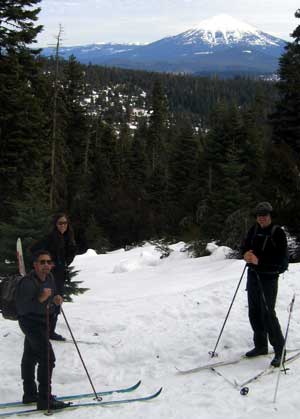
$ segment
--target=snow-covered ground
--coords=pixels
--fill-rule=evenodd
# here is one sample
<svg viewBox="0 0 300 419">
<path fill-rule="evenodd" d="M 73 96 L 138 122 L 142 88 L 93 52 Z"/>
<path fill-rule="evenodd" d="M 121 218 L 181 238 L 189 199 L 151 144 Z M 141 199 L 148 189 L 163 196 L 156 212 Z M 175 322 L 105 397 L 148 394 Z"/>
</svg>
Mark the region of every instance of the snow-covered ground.
<svg viewBox="0 0 300 419">
<path fill-rule="evenodd" d="M 176 368 L 186 369 L 207 363 L 210 359 L 208 352 L 213 350 L 223 322 L 244 267 L 243 260 L 226 259 L 227 248 L 211 246 L 212 255 L 200 258 L 190 258 L 182 250 L 185 244 L 179 243 L 171 247 L 174 250 L 168 258 L 160 259 L 160 255 L 150 243 L 128 251 L 120 250 L 99 256 L 92 250 L 75 258 L 74 265 L 80 272 L 77 278 L 90 290 L 74 299 L 74 303 L 64 303 L 64 310 L 80 348 L 97 391 L 129 386 L 142 378 L 142 386 L 129 396 L 150 394 L 163 385 L 163 391 L 158 398 L 150 402 L 103 408 L 99 407 L 59 412 L 59 418 L 75 418 L 130 419 L 213 419 L 236 418 L 251 419 L 275 418 L 294 419 L 299 417 L 300 403 L 299 395 L 300 359 L 291 364 L 288 373 L 280 377 L 277 401 L 273 403 L 277 374 L 270 374 L 249 385 L 249 394 L 244 397 L 223 378 L 208 370 L 181 376 Z M 0 318 L 0 355 L 1 363 L 0 402 L 13 401 L 21 398 L 20 360 L 22 355 L 23 337 L 17 323 Z M 219 360 L 231 359 L 252 348 L 252 335 L 247 314 L 247 303 L 244 277 L 218 348 Z M 87 392 L 92 391 L 89 384 L 74 345 L 68 342 L 63 343 L 53 342 L 57 360 L 53 380 L 53 393 L 59 395 Z M 300 289 L 299 264 L 293 264 L 280 280 L 277 311 L 282 327 L 285 331 L 289 314 L 288 307 L 295 292 L 296 298 L 288 339 L 288 349 L 300 348 L 300 303 L 297 299 Z M 272 354 L 267 357 L 242 361 L 235 365 L 218 368 L 230 380 L 244 381 L 269 364 Z M 71 338 L 61 315 L 57 331 Z M 124 398 L 124 395 L 112 395 L 108 399 Z M 35 418 L 43 418 L 44 414 L 38 413 Z"/>
</svg>

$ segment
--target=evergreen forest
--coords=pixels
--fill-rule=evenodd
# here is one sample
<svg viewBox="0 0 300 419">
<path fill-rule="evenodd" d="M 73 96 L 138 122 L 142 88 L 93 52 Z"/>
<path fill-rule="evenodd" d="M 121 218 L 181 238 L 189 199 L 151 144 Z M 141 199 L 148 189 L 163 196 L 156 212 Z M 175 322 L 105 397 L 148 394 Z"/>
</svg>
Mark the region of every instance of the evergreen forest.
<svg viewBox="0 0 300 419">
<path fill-rule="evenodd" d="M 253 209 L 258 201 L 270 201 L 275 209 L 276 222 L 285 226 L 296 241 L 300 239 L 300 25 L 296 27 L 279 63 L 279 82 L 239 77 L 223 80 L 217 76 L 199 77 L 182 74 L 163 74 L 79 64 L 73 56 L 64 61 L 60 56 L 61 35 L 59 30 L 52 58 L 45 58 L 33 45 L 42 28 L 38 23 L 40 0 L 24 0 L 20 2 L 0 0 L 0 272 L 7 268 L 8 261 L 15 261 L 15 238 L 22 237 L 25 252 L 32 242 L 48 232 L 51 215 L 58 211 L 66 211 L 72 220 L 79 252 L 92 248 L 100 252 L 131 246 L 147 240 L 170 242 L 184 240 L 200 255 L 211 240 L 238 250 L 242 239 L 254 220 Z M 295 15 L 300 19 L 300 8 Z"/>
</svg>

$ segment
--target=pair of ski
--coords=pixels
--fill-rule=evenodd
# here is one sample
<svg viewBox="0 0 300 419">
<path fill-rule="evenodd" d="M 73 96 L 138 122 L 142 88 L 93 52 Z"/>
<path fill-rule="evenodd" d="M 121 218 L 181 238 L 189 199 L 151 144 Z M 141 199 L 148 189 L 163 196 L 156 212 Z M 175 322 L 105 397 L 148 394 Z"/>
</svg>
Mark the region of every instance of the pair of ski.
<svg viewBox="0 0 300 419">
<path fill-rule="evenodd" d="M 70 395 L 59 397 L 56 399 L 67 402 L 70 401 L 73 403 L 68 407 L 63 409 L 57 409 L 52 412 L 57 412 L 68 409 L 75 409 L 85 407 L 101 406 L 100 407 L 110 406 L 133 403 L 134 402 L 144 402 L 149 401 L 158 397 L 162 390 L 162 387 L 156 392 L 147 396 L 143 396 L 132 398 L 121 399 L 117 400 L 85 402 L 81 400 L 92 398 L 95 396 L 94 393 L 90 393 Z M 30 408 L 30 405 L 26 405 L 29 409 L 16 410 L 12 410 L 5 412 L 0 412 L 0 417 L 7 417 L 15 415 L 23 416 L 30 415 L 43 412 L 43 411 L 35 409 Z M 110 395 L 118 393 L 128 393 L 132 392 L 137 389 L 140 385 L 142 381 L 138 381 L 137 383 L 130 387 L 113 390 L 103 391 L 96 394 L 101 397 Z M 26 406 L 20 401 L 15 402 L 0 403 L 0 409 L 11 409 Z"/>
<path fill-rule="evenodd" d="M 250 383 L 256 381 L 263 376 L 268 375 L 279 370 L 270 365 L 245 381 L 240 383 L 235 380 L 232 381 L 225 376 L 225 375 L 216 369 L 219 367 L 236 364 L 245 359 L 250 359 L 243 355 L 238 358 L 226 361 L 220 361 L 218 362 L 205 364 L 191 369 L 185 370 L 178 370 L 180 374 L 190 374 L 199 372 L 205 370 L 210 370 L 220 376 L 229 384 L 236 389 L 240 391 L 240 394 L 244 395 L 248 393 L 249 389 L 245 386 Z M 300 352 L 297 348 L 296 350 L 287 352 L 297 352 L 285 359 L 284 366 L 294 361 L 300 357 Z"/>
</svg>

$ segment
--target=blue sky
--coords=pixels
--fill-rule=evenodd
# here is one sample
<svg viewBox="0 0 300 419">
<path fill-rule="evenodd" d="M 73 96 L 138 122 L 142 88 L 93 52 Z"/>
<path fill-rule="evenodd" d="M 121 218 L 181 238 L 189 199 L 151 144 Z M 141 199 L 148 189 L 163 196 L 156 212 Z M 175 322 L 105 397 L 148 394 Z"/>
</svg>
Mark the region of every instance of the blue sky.
<svg viewBox="0 0 300 419">
<path fill-rule="evenodd" d="M 264 31 L 290 41 L 289 35 L 300 23 L 294 16 L 295 11 L 300 7 L 299 0 L 42 0 L 40 4 L 42 10 L 39 16 L 39 23 L 44 24 L 44 31 L 38 37 L 38 46 L 46 46 L 54 43 L 60 24 L 63 28 L 63 45 L 78 45 L 99 42 L 140 42 L 145 43 L 155 41 L 166 36 L 175 35 L 196 26 L 203 20 L 218 14 L 225 13 L 259 28 Z"/>
</svg>

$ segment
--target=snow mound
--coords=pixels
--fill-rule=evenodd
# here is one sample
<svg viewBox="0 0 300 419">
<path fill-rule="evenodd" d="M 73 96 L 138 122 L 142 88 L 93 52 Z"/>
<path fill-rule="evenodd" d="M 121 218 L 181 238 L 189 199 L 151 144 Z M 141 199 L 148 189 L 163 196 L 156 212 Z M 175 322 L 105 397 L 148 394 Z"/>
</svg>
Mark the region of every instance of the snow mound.
<svg viewBox="0 0 300 419">
<path fill-rule="evenodd" d="M 78 260 L 81 259 L 89 258 L 92 257 L 99 256 L 96 251 L 92 249 L 88 249 L 84 254 L 78 255 L 76 256 Z"/>
<path fill-rule="evenodd" d="M 219 246 L 214 243 L 209 243 L 208 245 L 207 243 L 206 249 L 211 253 L 210 258 L 213 261 L 223 260 L 228 258 L 228 257 L 232 251 L 232 249 L 228 247 L 224 246 Z"/>
<path fill-rule="evenodd" d="M 115 273 L 121 273 L 130 272 L 141 269 L 148 266 L 152 267 L 157 266 L 160 262 L 160 256 L 158 252 L 154 251 L 152 252 L 143 250 L 138 257 L 132 260 L 132 259 L 127 258 L 122 260 L 115 266 L 114 267 L 112 272 Z"/>
</svg>

